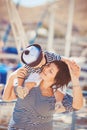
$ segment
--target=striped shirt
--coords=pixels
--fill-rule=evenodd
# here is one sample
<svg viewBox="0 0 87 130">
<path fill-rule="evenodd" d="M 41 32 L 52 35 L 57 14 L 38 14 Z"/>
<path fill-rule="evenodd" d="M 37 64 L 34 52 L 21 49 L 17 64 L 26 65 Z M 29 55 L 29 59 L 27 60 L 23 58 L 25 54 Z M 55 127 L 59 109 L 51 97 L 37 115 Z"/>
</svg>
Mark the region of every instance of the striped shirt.
<svg viewBox="0 0 87 130">
<path fill-rule="evenodd" d="M 49 52 L 46 51 L 44 52 L 46 60 L 46 64 L 51 63 L 53 61 L 57 60 L 61 60 L 61 56 L 60 55 Z M 43 68 L 33 68 L 29 66 L 25 65 L 25 66 L 28 70 L 29 75 L 32 71 L 34 73 L 35 72 L 40 73 L 42 69 Z"/>
</svg>

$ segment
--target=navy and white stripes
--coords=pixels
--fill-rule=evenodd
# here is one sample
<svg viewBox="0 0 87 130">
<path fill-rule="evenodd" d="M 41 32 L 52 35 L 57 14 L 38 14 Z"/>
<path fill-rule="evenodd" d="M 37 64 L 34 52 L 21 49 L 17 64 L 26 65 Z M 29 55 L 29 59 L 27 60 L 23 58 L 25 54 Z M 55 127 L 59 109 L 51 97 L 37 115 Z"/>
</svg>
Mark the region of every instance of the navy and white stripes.
<svg viewBox="0 0 87 130">
<path fill-rule="evenodd" d="M 61 60 L 61 56 L 60 55 L 49 52 L 45 51 L 44 54 L 46 58 L 46 64 L 51 63 L 53 61 L 57 60 Z M 33 68 L 26 65 L 25 66 L 28 70 L 29 75 L 32 71 L 32 73 L 37 72 L 35 73 L 40 73 L 42 68 Z"/>
</svg>

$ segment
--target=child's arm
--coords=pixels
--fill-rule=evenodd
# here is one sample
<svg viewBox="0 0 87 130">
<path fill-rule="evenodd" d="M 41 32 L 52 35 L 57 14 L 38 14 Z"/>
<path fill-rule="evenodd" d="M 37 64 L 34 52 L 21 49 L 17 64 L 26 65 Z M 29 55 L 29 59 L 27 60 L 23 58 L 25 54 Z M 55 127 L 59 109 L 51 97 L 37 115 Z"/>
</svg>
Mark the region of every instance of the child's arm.
<svg viewBox="0 0 87 130">
<path fill-rule="evenodd" d="M 35 74 L 33 78 L 32 76 L 32 82 L 31 79 L 29 81 L 25 81 L 25 80 L 27 76 L 28 70 L 28 69 L 24 67 L 20 69 L 17 71 L 18 84 L 18 88 L 17 86 L 16 89 L 17 96 L 23 99 L 29 92 L 35 85 L 36 87 L 36 83 L 34 81 Z M 28 79 L 29 78 L 27 78 L 27 79 Z"/>
<path fill-rule="evenodd" d="M 18 85 L 18 86 L 22 86 L 28 74 L 28 69 L 24 67 L 23 67 L 19 69 L 18 68 L 17 73 Z"/>
</svg>

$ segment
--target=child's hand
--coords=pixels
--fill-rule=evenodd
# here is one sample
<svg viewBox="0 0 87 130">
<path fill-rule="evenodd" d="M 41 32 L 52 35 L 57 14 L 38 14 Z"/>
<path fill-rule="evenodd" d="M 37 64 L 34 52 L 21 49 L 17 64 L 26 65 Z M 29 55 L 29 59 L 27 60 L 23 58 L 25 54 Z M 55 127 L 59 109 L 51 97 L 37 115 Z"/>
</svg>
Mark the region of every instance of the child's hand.
<svg viewBox="0 0 87 130">
<path fill-rule="evenodd" d="M 28 73 L 28 69 L 24 67 L 22 67 L 18 69 L 17 72 L 17 77 L 25 79 L 25 77 L 26 77 Z"/>
</svg>

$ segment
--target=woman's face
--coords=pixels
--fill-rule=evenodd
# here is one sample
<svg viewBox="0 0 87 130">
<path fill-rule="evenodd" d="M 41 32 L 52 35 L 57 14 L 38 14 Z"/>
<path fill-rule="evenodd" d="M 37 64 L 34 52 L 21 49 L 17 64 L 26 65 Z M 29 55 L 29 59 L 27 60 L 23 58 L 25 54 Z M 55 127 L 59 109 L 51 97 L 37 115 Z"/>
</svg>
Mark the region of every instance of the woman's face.
<svg viewBox="0 0 87 130">
<path fill-rule="evenodd" d="M 51 82 L 54 83 L 54 80 L 56 75 L 58 71 L 58 70 L 57 66 L 53 63 L 51 63 L 45 66 L 44 67 L 40 75 L 43 80 L 47 82 Z"/>
</svg>

